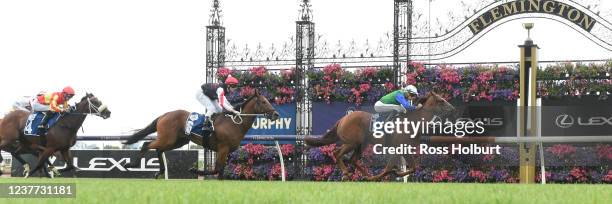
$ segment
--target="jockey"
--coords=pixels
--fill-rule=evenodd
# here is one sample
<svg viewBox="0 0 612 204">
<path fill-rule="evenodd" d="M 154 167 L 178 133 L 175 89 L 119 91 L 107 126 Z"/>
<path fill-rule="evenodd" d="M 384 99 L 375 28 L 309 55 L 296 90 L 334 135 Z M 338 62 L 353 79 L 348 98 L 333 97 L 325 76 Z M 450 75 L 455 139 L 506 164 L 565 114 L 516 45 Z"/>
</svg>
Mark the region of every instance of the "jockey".
<svg viewBox="0 0 612 204">
<path fill-rule="evenodd" d="M 229 74 L 224 83 L 218 84 L 213 83 L 209 83 L 201 85 L 201 90 L 198 91 L 196 97 L 199 102 L 205 107 L 205 114 L 204 114 L 207 118 L 203 128 L 204 131 L 215 131 L 212 123 L 211 117 L 214 113 L 218 113 L 223 111 L 224 109 L 235 114 L 240 114 L 233 107 L 227 99 L 226 95 L 230 93 L 235 91 L 239 81 L 234 77 Z"/>
<path fill-rule="evenodd" d="M 56 92 L 44 94 L 39 94 L 36 99 L 32 101 L 32 110 L 35 112 L 42 112 L 44 115 L 43 121 L 41 123 L 38 127 L 41 132 L 41 135 L 44 135 L 45 127 L 51 117 L 53 113 L 60 112 L 67 112 L 70 110 L 70 106 L 68 105 L 68 101 L 75 95 L 75 91 L 70 86 L 66 86 L 68 87 L 63 88 L 62 92 Z"/>
<path fill-rule="evenodd" d="M 11 111 L 21 110 L 30 112 L 31 110 L 31 104 L 36 98 L 29 96 L 24 96 L 16 100 L 12 106 Z"/>
<path fill-rule="evenodd" d="M 414 111 L 422 105 L 415 105 L 418 93 L 417 89 L 414 85 L 409 85 L 403 89 L 397 90 L 390 93 L 384 96 L 378 101 L 375 103 L 374 108 L 377 113 L 383 113 L 402 112 L 404 113 L 408 111 Z"/>
</svg>

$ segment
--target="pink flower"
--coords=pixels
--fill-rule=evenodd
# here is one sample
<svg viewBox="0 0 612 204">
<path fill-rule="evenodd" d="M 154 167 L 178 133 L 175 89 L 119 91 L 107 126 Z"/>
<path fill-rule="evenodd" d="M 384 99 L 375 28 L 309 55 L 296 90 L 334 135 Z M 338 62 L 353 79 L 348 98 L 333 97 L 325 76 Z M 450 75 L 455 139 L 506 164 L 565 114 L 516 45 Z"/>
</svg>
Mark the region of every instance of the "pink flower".
<svg viewBox="0 0 612 204">
<path fill-rule="evenodd" d="M 385 86 L 386 91 L 390 91 L 395 89 L 395 85 L 391 82 L 385 82 L 384 86 Z"/>
<path fill-rule="evenodd" d="M 433 182 L 451 181 L 453 180 L 453 177 L 450 176 L 448 170 L 443 170 L 439 171 L 434 171 L 432 172 L 433 176 Z"/>
<path fill-rule="evenodd" d="M 281 75 L 285 80 L 289 80 L 293 79 L 294 73 L 295 68 L 290 68 L 292 69 L 285 69 L 281 70 Z"/>
<path fill-rule="evenodd" d="M 479 170 L 470 170 L 469 172 L 469 176 L 473 178 L 478 182 L 485 182 L 487 177 L 487 175 L 483 172 Z"/>
<path fill-rule="evenodd" d="M 264 66 L 260 66 L 258 67 L 253 67 L 249 69 L 249 71 L 258 77 L 263 77 L 267 72 L 266 68 Z"/>
<path fill-rule="evenodd" d="M 336 147 L 336 144 L 329 144 L 331 145 L 327 145 L 320 147 L 319 147 L 322 153 L 327 156 L 331 158 L 335 161 L 334 151 Z"/>
<path fill-rule="evenodd" d="M 576 152 L 576 148 L 574 146 L 570 145 L 560 144 L 558 144 L 551 147 L 546 148 L 546 151 L 550 152 L 560 157 L 568 156 L 575 153 Z"/>
<path fill-rule="evenodd" d="M 608 175 L 603 176 L 602 180 L 607 183 L 612 183 L 612 170 L 609 170 L 607 174 Z"/>
<path fill-rule="evenodd" d="M 574 167 L 570 172 L 570 176 L 568 177 L 568 181 L 585 182 L 588 180 L 586 170 L 580 167 Z"/>
<path fill-rule="evenodd" d="M 443 81 L 450 84 L 457 84 L 460 82 L 461 78 L 457 72 L 457 70 L 451 67 L 449 68 L 443 67 L 440 71 L 440 76 L 442 80 Z"/>
<path fill-rule="evenodd" d="M 240 95 L 244 97 L 253 95 L 255 93 L 255 89 L 249 86 L 245 86 L 240 89 Z"/>
<path fill-rule="evenodd" d="M 217 74 L 218 78 L 226 78 L 228 75 L 233 73 L 233 71 L 228 68 L 224 67 L 220 67 L 217 71 Z"/>
<path fill-rule="evenodd" d="M 357 71 L 359 72 L 357 73 L 359 77 L 367 78 L 371 78 L 375 76 L 377 72 L 377 68 L 371 67 L 366 67 Z"/>
<path fill-rule="evenodd" d="M 260 144 L 254 144 L 248 143 L 250 144 L 246 144 L 243 148 L 251 155 L 256 156 L 262 155 L 265 150 L 265 146 Z"/>
<path fill-rule="evenodd" d="M 320 181 L 325 180 L 332 174 L 334 169 L 332 165 L 328 164 L 326 165 L 316 167 L 313 169 L 315 180 Z"/>
<path fill-rule="evenodd" d="M 410 62 L 409 66 L 413 68 L 417 72 L 415 73 L 422 74 L 426 70 L 423 63 L 419 62 Z"/>
<path fill-rule="evenodd" d="M 295 147 L 291 144 L 283 144 L 285 145 L 281 145 L 281 151 L 283 156 L 288 156 L 293 154 L 295 149 Z"/>
<path fill-rule="evenodd" d="M 598 158 L 603 159 L 612 160 L 612 146 L 608 145 L 609 144 L 601 145 L 603 144 L 599 144 L 596 146 L 596 150 L 598 157 Z"/>
<path fill-rule="evenodd" d="M 408 73 L 407 76 L 406 83 L 410 85 L 413 85 L 417 83 L 416 81 L 417 73 Z"/>
</svg>

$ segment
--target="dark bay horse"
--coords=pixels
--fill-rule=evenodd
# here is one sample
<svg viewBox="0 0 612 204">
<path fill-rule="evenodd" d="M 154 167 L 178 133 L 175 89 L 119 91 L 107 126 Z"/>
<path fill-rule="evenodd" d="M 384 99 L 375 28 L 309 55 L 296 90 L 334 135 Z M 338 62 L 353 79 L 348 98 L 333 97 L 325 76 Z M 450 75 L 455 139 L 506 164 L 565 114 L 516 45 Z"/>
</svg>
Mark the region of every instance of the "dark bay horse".
<svg viewBox="0 0 612 204">
<path fill-rule="evenodd" d="M 355 111 L 343 117 L 325 134 L 321 137 L 313 137 L 309 136 L 304 139 L 307 145 L 316 147 L 334 143 L 341 143 L 340 148 L 334 151 L 334 156 L 337 163 L 343 174 L 343 181 L 353 175 L 349 171 L 342 159 L 344 154 L 354 151 L 349 161 L 351 163 L 364 175 L 368 176 L 366 180 L 378 180 L 390 173 L 395 173 L 399 176 L 404 176 L 410 173 L 410 171 L 402 172 L 398 172 L 393 169 L 400 159 L 400 155 L 389 155 L 385 168 L 382 173 L 375 176 L 369 176 L 369 174 L 359 161 L 362 155 L 363 148 L 366 148 L 370 144 L 381 144 L 384 146 L 397 146 L 401 144 L 416 146 L 420 145 L 420 134 L 416 134 L 415 138 L 411 138 L 409 135 L 396 133 L 378 138 L 373 137 L 370 127 L 372 116 L 369 112 Z M 429 95 L 419 100 L 423 107 L 413 112 L 405 113 L 401 113 L 390 120 L 395 122 L 395 118 L 406 118 L 410 121 L 430 121 L 434 115 L 445 115 L 454 112 L 454 107 L 449 103 L 438 95 L 430 91 Z M 414 170 L 417 166 L 418 160 L 413 155 L 412 159 L 411 170 Z"/>
<path fill-rule="evenodd" d="M 69 113 L 64 113 L 54 126 L 48 129 L 46 135 L 46 144 L 40 147 L 40 137 L 33 137 L 25 136 L 23 133 L 29 113 L 26 111 L 14 111 L 5 116 L 0 124 L 0 136 L 2 140 L 0 144 L 0 149 L 11 152 L 32 151 L 41 151 L 38 155 L 38 162 L 32 173 L 41 170 L 52 154 L 59 151 L 67 165 L 65 169 L 59 171 L 64 172 L 75 169 L 71 155 L 69 150 L 76 142 L 77 131 L 82 125 L 87 115 L 92 114 L 99 116 L 105 119 L 109 118 L 111 113 L 105 105 L 96 97 L 92 94 L 88 93 L 75 106 L 75 110 Z M 18 149 L 11 148 L 16 142 L 20 143 Z"/>
<path fill-rule="evenodd" d="M 157 118 L 145 128 L 138 131 L 131 136 L 124 144 L 132 144 L 137 142 L 152 133 L 157 132 L 157 138 L 153 141 L 143 143 L 140 153 L 140 158 L 150 149 L 155 149 L 157 154 L 160 165 L 160 169 L 155 177 L 159 178 L 165 171 L 162 157 L 161 156 L 163 152 L 175 149 L 183 146 L 191 141 L 206 148 L 217 152 L 217 156 L 214 169 L 213 171 L 195 171 L 194 173 L 205 175 L 219 174 L 217 178 L 222 179 L 224 169 L 228 155 L 239 147 L 247 132 L 251 128 L 257 114 L 262 114 L 271 120 L 277 120 L 280 116 L 267 99 L 255 91 L 254 95 L 248 98 L 241 106 L 241 114 L 238 116 L 218 115 L 212 118 L 214 121 L 214 132 L 204 140 L 200 137 L 191 135 L 185 135 L 185 129 L 186 121 L 191 113 L 183 110 L 177 110 L 165 113 Z M 130 163 L 124 167 L 135 167 L 140 164 L 135 163 Z M 140 159 L 136 160 L 140 163 Z"/>
<path fill-rule="evenodd" d="M 3 119 L 0 119 L 0 150 L 2 150 L 10 153 L 13 159 L 14 159 L 20 163 L 24 169 L 23 174 L 25 176 L 30 174 L 30 166 L 21 156 L 21 154 L 31 154 L 37 157 L 39 156 L 39 151 L 22 145 L 21 146 L 22 142 L 19 141 L 19 133 L 15 133 L 13 126 L 18 126 L 21 124 L 14 124 L 14 122 L 21 122 L 25 123 L 25 121 L 14 121 L 3 123 Z M 47 161 L 48 169 L 45 165 L 43 173 L 48 177 L 51 177 L 48 170 L 53 171 L 54 175 L 60 175 L 60 172 L 50 163 L 52 162 Z M 15 114 L 20 114 L 20 118 L 27 117 L 30 112 L 21 110 L 14 110 Z M 3 158 L 0 154 L 0 164 L 3 160 Z M 2 173 L 0 171 L 0 176 Z"/>
</svg>

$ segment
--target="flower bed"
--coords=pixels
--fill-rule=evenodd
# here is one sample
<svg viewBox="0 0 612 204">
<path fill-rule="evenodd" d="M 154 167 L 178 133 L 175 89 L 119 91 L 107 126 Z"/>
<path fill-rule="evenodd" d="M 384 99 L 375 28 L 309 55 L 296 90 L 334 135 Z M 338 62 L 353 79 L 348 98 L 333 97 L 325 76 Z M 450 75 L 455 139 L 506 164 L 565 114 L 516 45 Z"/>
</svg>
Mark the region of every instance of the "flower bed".
<svg viewBox="0 0 612 204">
<path fill-rule="evenodd" d="M 406 84 L 415 84 L 423 95 L 434 89 L 448 100 L 455 99 L 460 99 L 465 102 L 502 100 L 509 101 L 515 101 L 519 94 L 519 75 L 517 67 L 492 65 L 473 65 L 458 67 L 451 65 L 443 65 L 426 68 L 422 63 L 412 62 L 409 66 L 413 71 L 406 73 L 407 77 Z M 374 102 L 378 100 L 384 95 L 397 88 L 392 82 L 394 71 L 390 68 L 366 67 L 352 71 L 343 68 L 338 64 L 330 64 L 321 69 L 310 70 L 306 74 L 309 80 L 309 95 L 313 101 L 324 101 L 328 103 L 339 101 L 347 101 L 359 105 L 365 102 Z M 612 61 L 604 64 L 596 64 L 564 63 L 552 65 L 538 71 L 538 94 L 543 97 L 579 97 L 589 95 L 596 95 L 603 99 L 612 93 L 612 81 L 610 77 L 612 70 Z M 298 95 L 296 89 L 295 68 L 272 72 L 261 66 L 239 71 L 227 68 L 219 68 L 217 74 L 218 80 L 223 80 L 230 74 L 239 79 L 241 87 L 239 91 L 230 95 L 230 100 L 237 101 L 257 89 L 272 102 L 278 104 L 295 102 Z"/>
<path fill-rule="evenodd" d="M 501 155 L 421 155 L 420 167 L 408 179 L 412 181 L 423 182 L 475 182 L 479 183 L 494 182 L 518 183 L 518 174 L 519 156 L 517 147 L 507 146 L 501 148 Z M 612 144 L 599 144 L 595 146 L 576 146 L 564 144 L 559 144 L 545 147 L 546 169 L 547 182 L 556 183 L 612 183 Z M 294 145 L 288 144 L 281 146 L 286 168 L 286 175 L 288 179 L 301 179 L 317 181 L 337 181 L 341 180 L 342 175 L 333 158 L 333 152 L 339 147 L 334 144 L 313 148 L 309 148 L 303 151 L 298 150 Z M 248 144 L 230 154 L 225 174 L 230 179 L 253 180 L 279 180 L 281 173 L 278 155 L 276 148 L 257 144 Z M 371 146 L 364 149 L 362 162 L 370 174 L 377 174 L 381 172 L 386 161 L 384 156 L 373 154 Z M 352 176 L 351 180 L 364 180 L 364 176 L 358 172 Z M 306 158 L 305 167 L 299 159 L 303 153 Z M 394 176 L 387 176 L 385 180 L 396 180 Z M 351 172 L 355 172 L 352 165 L 348 165 Z M 537 173 L 536 181 L 540 179 L 541 173 Z M 348 155 L 344 161 L 348 161 Z"/>
</svg>

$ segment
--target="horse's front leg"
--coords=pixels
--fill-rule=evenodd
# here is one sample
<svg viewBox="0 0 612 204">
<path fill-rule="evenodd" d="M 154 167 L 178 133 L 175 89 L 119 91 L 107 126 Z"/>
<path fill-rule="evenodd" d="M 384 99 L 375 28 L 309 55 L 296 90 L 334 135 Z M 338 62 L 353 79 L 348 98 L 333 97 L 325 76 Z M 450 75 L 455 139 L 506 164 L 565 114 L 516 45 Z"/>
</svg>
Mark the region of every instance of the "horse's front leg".
<svg viewBox="0 0 612 204">
<path fill-rule="evenodd" d="M 62 150 L 61 153 L 63 158 L 66 163 L 66 168 L 63 169 L 59 171 L 61 173 L 71 171 L 75 174 L 72 175 L 76 176 L 76 172 L 72 171 L 75 170 L 80 170 L 73 165 L 73 159 L 69 149 L 64 149 L 66 150 Z"/>
<path fill-rule="evenodd" d="M 218 150 L 217 158 L 213 172 L 210 173 L 213 174 L 218 174 L 217 179 L 219 180 L 223 180 L 224 171 L 229 154 L 229 147 L 225 145 L 221 145 Z"/>
<path fill-rule="evenodd" d="M 217 159 L 216 159 L 214 168 L 212 171 L 206 170 L 200 170 L 196 168 L 198 167 L 193 167 L 188 170 L 189 171 L 197 175 L 202 176 L 218 174 L 218 179 L 223 179 L 223 172 L 226 165 L 227 160 L 229 153 L 229 147 L 223 146 L 225 145 L 220 145 L 217 152 Z"/>
</svg>

